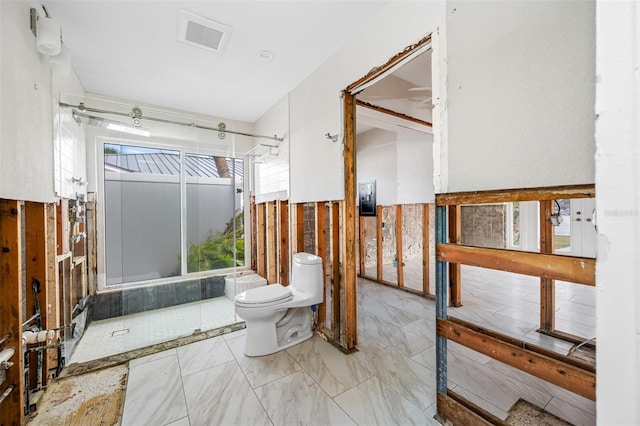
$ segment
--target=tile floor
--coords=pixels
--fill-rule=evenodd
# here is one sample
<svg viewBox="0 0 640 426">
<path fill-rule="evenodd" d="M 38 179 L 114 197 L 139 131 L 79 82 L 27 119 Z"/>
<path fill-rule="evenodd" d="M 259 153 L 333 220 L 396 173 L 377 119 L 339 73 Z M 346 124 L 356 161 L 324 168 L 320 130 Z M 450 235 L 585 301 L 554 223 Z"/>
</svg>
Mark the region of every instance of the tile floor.
<svg viewBox="0 0 640 426">
<path fill-rule="evenodd" d="M 122 421 L 122 425 L 278 424 L 358 424 L 362 425 L 419 424 L 435 424 L 435 318 L 433 301 L 361 279 L 358 283 L 358 302 L 359 352 L 347 356 L 317 336 L 285 351 L 264 357 L 248 358 L 243 355 L 244 331 L 223 335 L 131 361 Z M 523 398 L 577 425 L 595 425 L 595 403 L 451 342 L 448 346 L 450 388 L 504 420 L 509 409 L 519 398 Z M 494 275 L 482 276 L 486 271 L 464 268 L 463 307 L 449 310 L 450 315 L 474 320 L 565 353 L 569 345 L 536 334 L 538 283 L 527 280 L 516 283 L 511 276 Z M 564 326 L 591 332 L 595 323 L 592 288 L 559 283 L 557 293 L 557 312 L 564 310 Z"/>
</svg>

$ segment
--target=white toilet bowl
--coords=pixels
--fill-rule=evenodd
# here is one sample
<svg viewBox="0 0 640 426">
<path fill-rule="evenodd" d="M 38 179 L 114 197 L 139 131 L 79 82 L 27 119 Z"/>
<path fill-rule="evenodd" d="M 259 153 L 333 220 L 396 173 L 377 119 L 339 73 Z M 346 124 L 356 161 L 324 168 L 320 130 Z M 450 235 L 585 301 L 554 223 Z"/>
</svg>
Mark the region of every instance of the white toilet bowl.
<svg viewBox="0 0 640 426">
<path fill-rule="evenodd" d="M 323 301 L 322 261 L 320 257 L 306 253 L 296 253 L 293 258 L 293 265 L 290 285 L 286 287 L 279 284 L 273 284 L 245 291 L 237 295 L 234 299 L 236 314 L 246 322 L 246 340 L 244 353 L 248 356 L 259 356 L 274 353 L 287 348 L 310 338 L 313 334 L 311 329 L 313 317 L 312 307 Z"/>
</svg>

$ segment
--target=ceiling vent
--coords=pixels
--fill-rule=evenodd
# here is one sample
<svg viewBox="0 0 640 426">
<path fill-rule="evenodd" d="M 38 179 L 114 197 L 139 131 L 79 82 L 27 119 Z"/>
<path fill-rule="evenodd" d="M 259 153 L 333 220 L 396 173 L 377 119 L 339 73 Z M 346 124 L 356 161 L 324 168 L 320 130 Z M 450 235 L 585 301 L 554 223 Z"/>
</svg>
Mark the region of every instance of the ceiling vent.
<svg viewBox="0 0 640 426">
<path fill-rule="evenodd" d="M 183 10 L 181 10 L 178 27 L 178 41 L 219 53 L 223 51 L 233 30 L 231 27 L 222 24 Z"/>
</svg>

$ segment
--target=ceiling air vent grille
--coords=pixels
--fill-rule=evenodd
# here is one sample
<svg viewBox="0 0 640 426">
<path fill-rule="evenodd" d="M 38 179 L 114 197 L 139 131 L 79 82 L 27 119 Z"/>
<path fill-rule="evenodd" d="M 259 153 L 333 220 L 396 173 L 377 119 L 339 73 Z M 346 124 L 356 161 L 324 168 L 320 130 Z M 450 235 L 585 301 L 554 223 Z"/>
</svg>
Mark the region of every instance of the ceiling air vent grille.
<svg viewBox="0 0 640 426">
<path fill-rule="evenodd" d="M 221 53 L 226 45 L 233 29 L 230 27 L 183 10 L 181 10 L 178 28 L 178 41 L 195 46 L 216 52 Z"/>
</svg>

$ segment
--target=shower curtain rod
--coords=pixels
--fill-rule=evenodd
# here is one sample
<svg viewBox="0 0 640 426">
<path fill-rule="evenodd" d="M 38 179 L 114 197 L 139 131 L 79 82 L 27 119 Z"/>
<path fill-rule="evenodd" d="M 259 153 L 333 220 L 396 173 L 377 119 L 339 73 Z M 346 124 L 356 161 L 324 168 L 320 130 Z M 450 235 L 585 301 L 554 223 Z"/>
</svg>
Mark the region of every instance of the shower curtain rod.
<svg viewBox="0 0 640 426">
<path fill-rule="evenodd" d="M 220 123 L 217 128 L 200 125 L 193 122 L 190 123 L 158 118 L 146 116 L 143 116 L 141 109 L 137 107 L 133 107 L 131 113 L 126 113 L 87 107 L 82 103 L 75 105 L 60 102 L 59 107 L 77 109 L 77 111 L 98 113 L 114 115 L 131 118 L 134 120 L 134 126 L 139 127 L 142 119 L 163 123 L 176 125 L 213 131 L 217 131 L 221 139 L 224 138 L 224 134 L 228 133 L 257 138 L 264 138 L 281 142 L 285 139 L 276 135 L 270 136 L 260 135 L 236 131 L 226 129 L 226 126 L 224 122 Z"/>
</svg>

